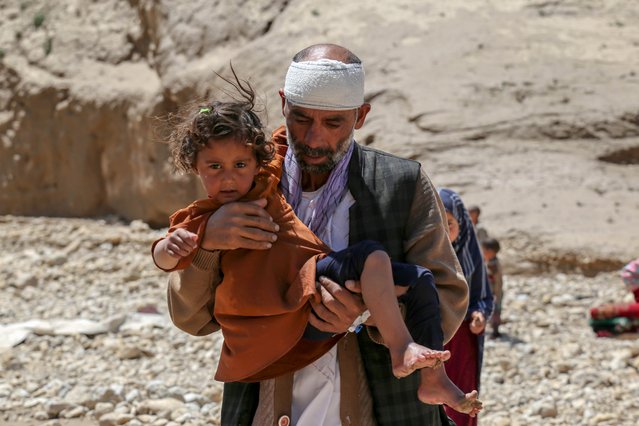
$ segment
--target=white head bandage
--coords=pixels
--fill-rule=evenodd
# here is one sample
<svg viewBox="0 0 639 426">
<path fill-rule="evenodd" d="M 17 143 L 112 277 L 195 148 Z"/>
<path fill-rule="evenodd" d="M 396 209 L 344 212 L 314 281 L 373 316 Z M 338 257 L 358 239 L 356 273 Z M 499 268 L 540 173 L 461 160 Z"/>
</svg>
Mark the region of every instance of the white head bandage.
<svg viewBox="0 0 639 426">
<path fill-rule="evenodd" d="M 339 61 L 327 59 L 321 59 L 316 61 L 300 62 L 292 62 L 287 72 L 284 89 L 284 93 L 286 100 L 296 105 L 313 109 L 328 110 L 348 110 L 360 107 L 364 102 L 364 70 L 362 64 L 346 64 Z"/>
</svg>

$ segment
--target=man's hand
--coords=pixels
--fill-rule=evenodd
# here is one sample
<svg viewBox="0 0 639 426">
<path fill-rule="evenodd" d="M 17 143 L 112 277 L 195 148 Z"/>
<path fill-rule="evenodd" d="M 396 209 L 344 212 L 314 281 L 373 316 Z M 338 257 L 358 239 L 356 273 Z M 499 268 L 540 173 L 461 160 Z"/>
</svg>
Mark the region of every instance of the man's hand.
<svg viewBox="0 0 639 426">
<path fill-rule="evenodd" d="M 470 330 L 473 334 L 479 334 L 484 331 L 486 324 L 486 320 L 483 314 L 479 311 L 475 311 L 471 313 L 471 317 Z"/>
<path fill-rule="evenodd" d="M 208 250 L 230 250 L 239 248 L 252 249 L 269 249 L 277 238 L 275 232 L 279 231 L 279 226 L 273 222 L 271 217 L 264 208 L 268 202 L 264 199 L 248 202 L 235 202 L 223 205 L 208 220 L 201 247 Z"/>
<path fill-rule="evenodd" d="M 311 299 L 312 311 L 308 322 L 320 331 L 332 333 L 342 333 L 346 332 L 360 314 L 365 311 L 365 306 L 360 295 L 353 293 L 345 288 L 325 277 L 319 277 L 320 286 L 319 289 L 322 299 L 322 303 L 318 303 Z"/>
</svg>

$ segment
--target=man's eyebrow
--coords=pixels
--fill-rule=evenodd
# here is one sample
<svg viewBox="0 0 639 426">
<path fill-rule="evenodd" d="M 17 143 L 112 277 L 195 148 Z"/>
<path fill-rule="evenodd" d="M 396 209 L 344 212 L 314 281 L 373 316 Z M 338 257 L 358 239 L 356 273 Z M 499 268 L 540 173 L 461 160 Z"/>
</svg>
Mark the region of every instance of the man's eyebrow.
<svg viewBox="0 0 639 426">
<path fill-rule="evenodd" d="M 309 117 L 304 112 L 298 109 L 291 109 L 290 111 L 294 116 L 301 117 Z"/>
</svg>

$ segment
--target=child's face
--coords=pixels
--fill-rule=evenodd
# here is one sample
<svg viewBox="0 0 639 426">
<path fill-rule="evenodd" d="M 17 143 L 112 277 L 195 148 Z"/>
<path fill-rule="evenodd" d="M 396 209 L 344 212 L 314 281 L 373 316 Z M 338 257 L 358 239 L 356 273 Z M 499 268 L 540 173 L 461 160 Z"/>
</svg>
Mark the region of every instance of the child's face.
<svg viewBox="0 0 639 426">
<path fill-rule="evenodd" d="M 485 261 L 487 262 L 495 258 L 496 257 L 496 253 L 494 250 L 483 247 L 482 250 L 483 256 Z"/>
<path fill-rule="evenodd" d="M 195 166 L 196 172 L 199 176 L 203 186 L 210 198 L 222 204 L 236 201 L 246 194 L 252 188 L 253 180 L 259 169 L 255 155 L 252 148 L 232 138 L 209 141 L 209 145 L 197 153 Z"/>
<path fill-rule="evenodd" d="M 469 211 L 469 215 L 474 226 L 478 224 L 479 216 L 479 212 L 475 211 L 477 210 L 471 210 L 473 211 Z"/>
<path fill-rule="evenodd" d="M 449 238 L 451 242 L 451 243 L 456 240 L 459 235 L 459 224 L 455 217 L 454 218 L 453 214 L 447 211 L 446 213 L 447 223 L 449 231 Z"/>
</svg>

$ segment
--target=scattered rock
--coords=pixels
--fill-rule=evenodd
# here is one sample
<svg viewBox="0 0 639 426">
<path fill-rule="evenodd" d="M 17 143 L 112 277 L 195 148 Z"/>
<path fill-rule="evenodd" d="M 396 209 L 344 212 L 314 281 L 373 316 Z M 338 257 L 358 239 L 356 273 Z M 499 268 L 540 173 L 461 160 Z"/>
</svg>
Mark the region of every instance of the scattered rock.
<svg viewBox="0 0 639 426">
<path fill-rule="evenodd" d="M 138 407 L 138 412 L 142 414 L 147 414 L 170 413 L 183 407 L 184 407 L 184 403 L 181 401 L 174 398 L 162 398 L 164 399 L 146 400 L 141 402 Z"/>
</svg>

